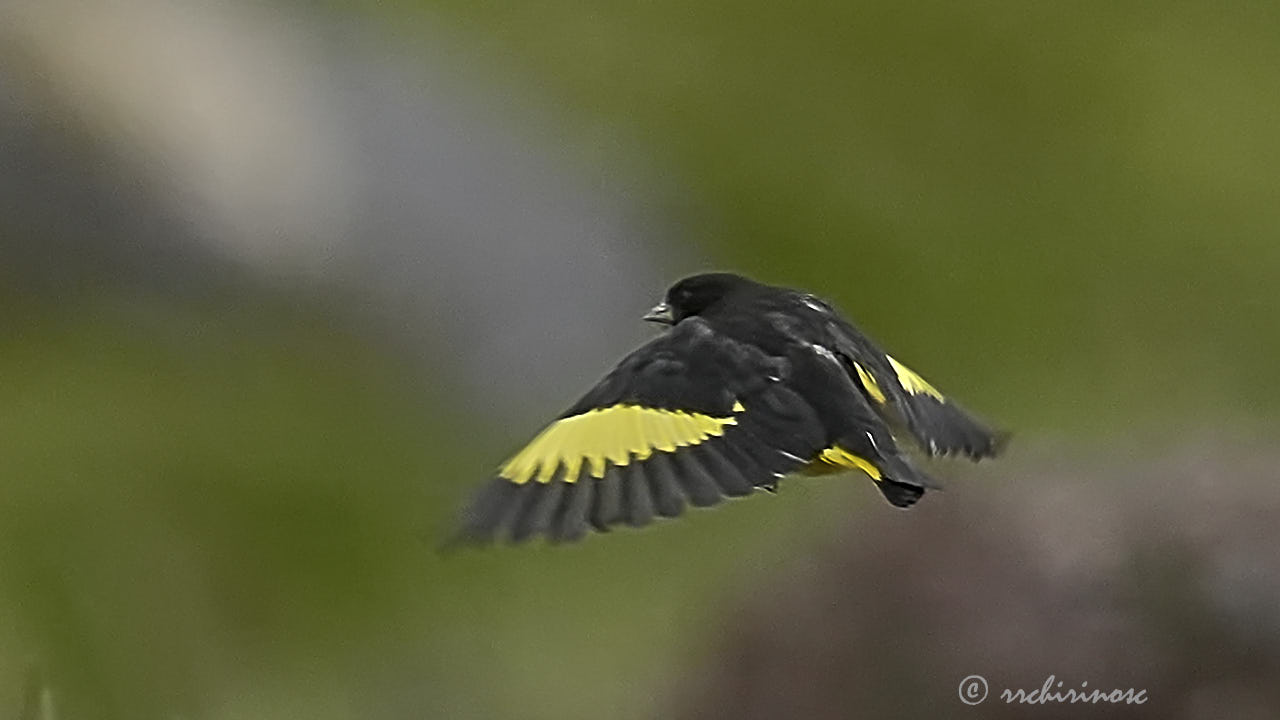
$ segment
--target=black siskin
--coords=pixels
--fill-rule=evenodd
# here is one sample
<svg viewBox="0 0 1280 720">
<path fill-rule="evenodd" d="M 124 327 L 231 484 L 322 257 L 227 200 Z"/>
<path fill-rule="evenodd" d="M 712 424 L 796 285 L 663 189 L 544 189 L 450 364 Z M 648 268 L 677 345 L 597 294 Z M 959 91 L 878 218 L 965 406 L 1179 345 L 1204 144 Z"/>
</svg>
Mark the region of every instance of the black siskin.
<svg viewBox="0 0 1280 720">
<path fill-rule="evenodd" d="M 774 490 L 779 480 L 790 473 L 823 474 L 856 469 L 870 477 L 893 506 L 912 506 L 934 482 L 901 452 L 891 428 L 902 428 L 930 455 L 962 454 L 974 459 L 997 455 L 1005 436 L 993 431 L 950 401 L 921 377 L 885 353 L 823 301 L 807 293 L 761 284 L 734 274 L 712 272 L 680 280 L 645 318 L 671 328 L 630 354 L 594 388 L 499 469 L 496 477 L 479 490 L 464 514 L 456 542 L 482 543 L 504 537 L 516 543 L 541 533 L 553 541 L 577 540 L 590 528 L 603 532 L 618 524 L 645 526 L 656 516 L 678 517 L 687 505 L 707 506 L 760 489 Z"/>
</svg>

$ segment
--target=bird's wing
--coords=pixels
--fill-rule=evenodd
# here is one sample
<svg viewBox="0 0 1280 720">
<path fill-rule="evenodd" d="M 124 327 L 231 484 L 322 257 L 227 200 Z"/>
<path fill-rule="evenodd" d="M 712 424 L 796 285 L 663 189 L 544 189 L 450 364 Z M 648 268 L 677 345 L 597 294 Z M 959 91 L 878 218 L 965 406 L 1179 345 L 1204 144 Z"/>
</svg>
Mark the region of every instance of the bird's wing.
<svg viewBox="0 0 1280 720">
<path fill-rule="evenodd" d="M 554 541 L 578 539 L 591 527 L 603 531 L 616 524 L 644 526 L 656 516 L 678 516 L 686 505 L 716 505 L 723 497 L 749 494 L 755 487 L 766 487 L 814 458 L 825 445 L 824 429 L 811 406 L 787 386 L 788 361 L 719 334 L 700 318 L 689 318 L 630 354 L 568 411 L 499 468 L 496 476 L 480 489 L 464 513 L 457 541 L 481 543 L 504 537 L 518 542 L 540 533 Z"/>
<path fill-rule="evenodd" d="M 886 419 L 903 423 L 922 449 L 932 455 L 963 454 L 975 460 L 996 455 L 1002 448 L 1008 435 L 993 430 L 949 399 L 918 374 L 878 348 L 847 321 L 836 317 L 829 322 L 828 329 L 851 377 L 858 383 L 873 406 Z"/>
</svg>

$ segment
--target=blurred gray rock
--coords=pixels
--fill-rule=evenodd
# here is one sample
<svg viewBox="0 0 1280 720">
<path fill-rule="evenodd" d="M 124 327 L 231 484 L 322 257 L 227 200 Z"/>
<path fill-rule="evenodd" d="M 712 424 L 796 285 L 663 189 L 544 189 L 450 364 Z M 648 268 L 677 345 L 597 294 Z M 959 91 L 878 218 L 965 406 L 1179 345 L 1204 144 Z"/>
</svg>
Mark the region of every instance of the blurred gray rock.
<svg viewBox="0 0 1280 720">
<path fill-rule="evenodd" d="M 1280 490 L 1275 469 L 1280 460 L 1270 448 L 1231 450 L 1205 442 L 1156 463 L 1097 458 L 1086 463 L 1054 461 L 1051 453 L 986 466 L 911 512 L 866 512 L 808 562 L 742 601 L 718 652 L 703 667 L 695 668 L 679 697 L 677 717 L 716 718 L 990 717 L 995 718 L 1259 718 L 1280 716 L 1280 569 L 1275 550 L 1280 544 Z M 1146 689 L 1145 704 L 1009 704 L 1000 698 L 1002 690 L 1039 690 L 1051 675 L 1055 692 L 1095 688 Z M 983 703 L 969 708 L 958 697 L 962 678 L 983 675 L 990 691 Z"/>
</svg>

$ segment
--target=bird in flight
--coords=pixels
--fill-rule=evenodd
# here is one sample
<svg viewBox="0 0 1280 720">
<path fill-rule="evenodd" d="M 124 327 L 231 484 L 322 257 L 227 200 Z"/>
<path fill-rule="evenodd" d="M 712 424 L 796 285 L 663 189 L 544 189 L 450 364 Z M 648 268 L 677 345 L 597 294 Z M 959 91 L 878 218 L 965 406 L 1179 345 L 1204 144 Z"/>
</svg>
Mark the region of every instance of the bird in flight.
<svg viewBox="0 0 1280 720">
<path fill-rule="evenodd" d="M 936 483 L 904 454 L 897 439 L 906 434 L 928 455 L 963 455 L 975 460 L 998 454 L 1006 438 L 966 412 L 919 375 L 883 351 L 821 299 L 801 291 L 766 285 L 728 272 L 690 276 L 676 283 L 643 319 L 667 326 L 667 330 L 627 356 L 580 400 L 504 463 L 465 508 L 455 542 L 480 544 L 503 539 L 518 543 L 540 534 L 554 542 L 579 540 L 591 529 L 603 532 L 619 525 L 645 526 L 658 517 L 678 517 L 687 506 L 704 507 L 763 489 L 774 491 L 785 475 L 855 471 L 868 477 L 894 507 L 908 508 Z"/>
</svg>

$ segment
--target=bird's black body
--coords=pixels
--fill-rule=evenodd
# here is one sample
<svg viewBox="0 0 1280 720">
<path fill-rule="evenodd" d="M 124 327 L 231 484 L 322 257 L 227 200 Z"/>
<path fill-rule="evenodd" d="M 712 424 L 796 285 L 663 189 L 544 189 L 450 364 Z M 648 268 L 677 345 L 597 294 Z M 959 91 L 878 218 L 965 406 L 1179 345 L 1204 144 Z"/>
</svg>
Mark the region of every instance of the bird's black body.
<svg viewBox="0 0 1280 720">
<path fill-rule="evenodd" d="M 631 353 L 607 376 L 507 464 L 477 495 L 464 517 L 459 540 L 484 542 L 503 535 L 516 542 L 542 532 L 553 540 L 576 540 L 590 527 L 603 531 L 616 524 L 645 525 L 655 516 L 676 516 L 688 505 L 705 506 L 761 488 L 773 489 L 786 474 L 860 470 L 871 477 L 892 505 L 910 507 L 933 482 L 902 454 L 892 429 L 904 428 L 926 452 L 936 455 L 963 454 L 977 460 L 997 453 L 1002 437 L 968 415 L 912 371 L 889 357 L 823 301 L 799 291 L 764 285 L 736 275 L 713 272 L 677 282 L 646 319 L 671 325 L 670 330 Z"/>
</svg>

